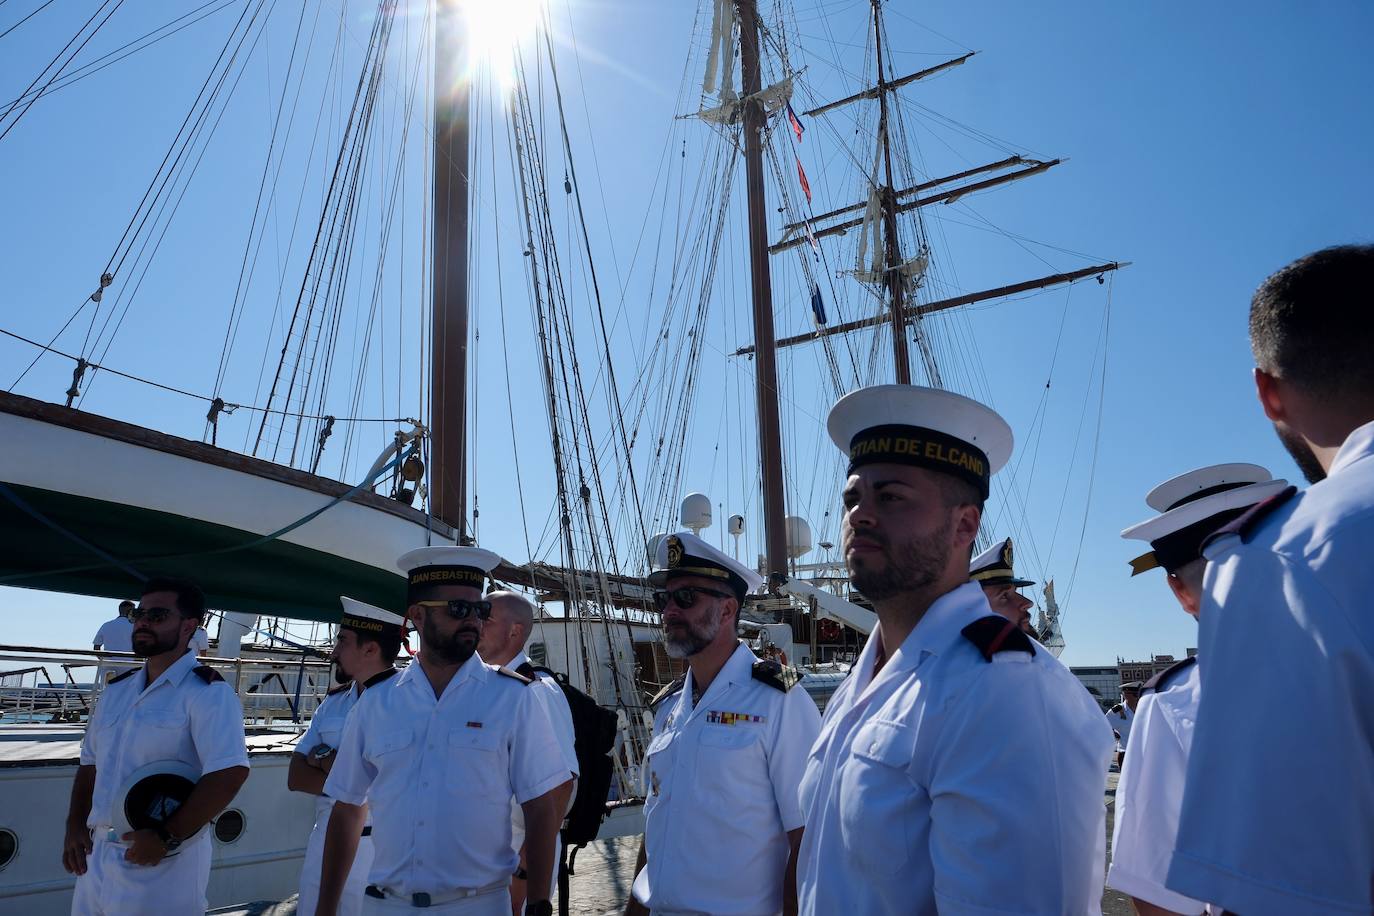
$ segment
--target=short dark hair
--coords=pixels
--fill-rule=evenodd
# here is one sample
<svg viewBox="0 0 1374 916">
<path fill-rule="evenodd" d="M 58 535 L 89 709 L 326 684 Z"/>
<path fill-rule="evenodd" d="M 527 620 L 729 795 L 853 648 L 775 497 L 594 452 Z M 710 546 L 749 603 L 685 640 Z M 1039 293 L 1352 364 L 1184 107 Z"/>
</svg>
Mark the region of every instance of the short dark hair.
<svg viewBox="0 0 1374 916">
<path fill-rule="evenodd" d="M 203 621 L 206 609 L 206 603 L 204 593 L 198 585 L 186 579 L 164 576 L 152 576 L 143 583 L 141 596 L 157 592 L 173 592 L 176 597 L 176 609 L 185 616 Z"/>
<path fill-rule="evenodd" d="M 1254 294 L 1248 322 L 1253 355 L 1260 369 L 1312 394 L 1374 396 L 1374 264 L 1374 245 L 1346 245 L 1327 248 L 1299 259 L 1269 277 Z"/>
<path fill-rule="evenodd" d="M 121 611 L 135 607 L 136 602 L 126 599 L 119 602 L 118 609 Z"/>
<path fill-rule="evenodd" d="M 359 643 L 372 642 L 377 644 L 382 658 L 389 664 L 394 663 L 399 654 L 402 642 L 401 635 L 393 635 L 369 633 L 349 628 Z"/>
<path fill-rule="evenodd" d="M 965 505 L 974 505 L 982 512 L 985 504 L 985 499 L 977 486 L 967 479 L 950 474 L 939 472 L 937 475 L 944 505 L 949 508 Z"/>
</svg>

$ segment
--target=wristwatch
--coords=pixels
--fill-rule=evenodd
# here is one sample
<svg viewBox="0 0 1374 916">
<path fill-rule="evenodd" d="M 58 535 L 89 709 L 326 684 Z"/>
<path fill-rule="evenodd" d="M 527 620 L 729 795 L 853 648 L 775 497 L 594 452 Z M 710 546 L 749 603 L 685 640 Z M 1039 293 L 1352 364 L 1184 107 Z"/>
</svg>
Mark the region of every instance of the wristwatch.
<svg viewBox="0 0 1374 916">
<path fill-rule="evenodd" d="M 553 907 L 551 901 L 546 900 L 540 901 L 528 901 L 525 910 L 525 916 L 552 916 L 553 912 Z"/>
<path fill-rule="evenodd" d="M 158 824 L 153 828 L 155 832 L 164 846 L 166 853 L 171 853 L 177 850 L 183 841 L 175 837 L 170 833 L 164 824 Z"/>
</svg>

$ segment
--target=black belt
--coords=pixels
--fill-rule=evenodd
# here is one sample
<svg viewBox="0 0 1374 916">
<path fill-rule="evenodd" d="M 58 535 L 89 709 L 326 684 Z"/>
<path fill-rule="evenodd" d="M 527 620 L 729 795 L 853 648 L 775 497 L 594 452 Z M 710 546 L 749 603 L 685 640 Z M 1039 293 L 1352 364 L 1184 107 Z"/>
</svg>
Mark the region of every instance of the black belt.
<svg viewBox="0 0 1374 916">
<path fill-rule="evenodd" d="M 371 825 L 366 825 L 362 830 L 360 837 L 368 837 L 372 835 L 372 831 L 373 829 Z"/>
</svg>

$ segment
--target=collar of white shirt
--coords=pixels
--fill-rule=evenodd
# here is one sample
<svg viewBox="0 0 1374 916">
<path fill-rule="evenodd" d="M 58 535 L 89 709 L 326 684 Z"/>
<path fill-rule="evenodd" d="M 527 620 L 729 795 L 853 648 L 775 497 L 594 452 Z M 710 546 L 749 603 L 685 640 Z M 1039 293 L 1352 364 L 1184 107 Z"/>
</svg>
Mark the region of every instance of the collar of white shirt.
<svg viewBox="0 0 1374 916">
<path fill-rule="evenodd" d="M 1358 427 L 1349 434 L 1339 450 L 1329 469 L 1328 476 L 1332 476 L 1361 458 L 1374 454 L 1374 421 Z"/>
<path fill-rule="evenodd" d="M 752 666 L 758 659 L 747 645 L 741 641 L 701 697 L 702 702 L 707 697 L 724 689 L 723 685 L 746 683 L 752 679 Z M 689 666 L 682 692 L 685 702 L 689 703 L 694 687 L 694 680 Z"/>
<path fill-rule="evenodd" d="M 526 663 L 532 664 L 529 659 L 527 654 L 522 648 L 504 667 L 514 670 L 518 670 L 520 666 Z"/>
<path fill-rule="evenodd" d="M 974 620 L 992 613 L 982 589 L 976 582 L 966 582 L 936 599 L 896 651 L 889 651 L 887 660 L 877 678 L 872 677 L 881 631 L 881 623 L 876 626 L 857 662 L 855 689 L 862 693 L 874 680 L 882 682 L 914 671 L 927 656 L 938 655 L 952 643 L 962 628 Z"/>
<path fill-rule="evenodd" d="M 443 696 L 453 691 L 464 681 L 468 679 L 485 680 L 491 671 L 482 661 L 475 651 L 472 656 L 462 665 L 445 688 Z M 412 683 L 416 688 L 423 689 L 433 696 L 433 688 L 417 656 L 395 679 L 398 688 Z"/>
<path fill-rule="evenodd" d="M 187 652 L 164 671 L 157 679 L 146 687 L 151 688 L 163 682 L 177 684 L 189 674 L 199 663 L 194 652 L 188 648 Z M 145 680 L 147 673 L 145 664 L 144 674 Z"/>
</svg>

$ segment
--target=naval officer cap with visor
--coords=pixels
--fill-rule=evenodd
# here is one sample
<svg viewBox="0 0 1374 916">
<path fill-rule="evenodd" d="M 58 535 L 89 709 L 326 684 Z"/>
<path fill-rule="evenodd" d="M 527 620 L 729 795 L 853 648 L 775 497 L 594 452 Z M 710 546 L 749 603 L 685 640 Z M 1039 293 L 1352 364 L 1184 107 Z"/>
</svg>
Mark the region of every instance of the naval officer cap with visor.
<svg viewBox="0 0 1374 916">
<path fill-rule="evenodd" d="M 995 411 L 972 399 L 944 390 L 909 385 L 889 384 L 860 389 L 841 398 L 830 411 L 827 426 L 832 441 L 849 456 L 849 474 L 867 465 L 886 463 L 908 465 L 949 474 L 972 484 L 984 501 L 989 496 L 991 476 L 1004 466 L 1012 453 L 1013 435 L 1010 426 Z"/>
<path fill-rule="evenodd" d="M 1008 585 L 1018 588 L 1034 585 L 1035 581 L 1022 579 L 1015 575 L 1013 565 L 1013 549 L 1012 540 L 1009 536 L 1003 541 L 991 546 L 971 561 L 969 575 L 970 579 L 982 586 L 995 586 Z"/>
<path fill-rule="evenodd" d="M 1133 576 L 1159 567 L 1171 574 L 1201 557 L 1204 542 L 1219 529 L 1233 521 L 1255 504 L 1284 491 L 1288 485 L 1286 480 L 1276 479 L 1263 467 L 1246 463 L 1232 463 L 1203 467 L 1175 477 L 1155 487 L 1146 497 L 1147 504 L 1161 514 L 1123 530 L 1121 536 L 1126 539 L 1147 541 L 1152 549 L 1130 562 Z"/>
<path fill-rule="evenodd" d="M 744 596 L 759 589 L 765 581 L 761 575 L 715 548 L 698 536 L 686 531 L 682 531 L 659 538 L 655 550 L 654 564 L 656 568 L 648 577 L 649 584 L 663 588 L 674 578 L 685 576 L 699 576 L 718 580 L 729 587 L 737 599 L 743 600 Z"/>
</svg>

